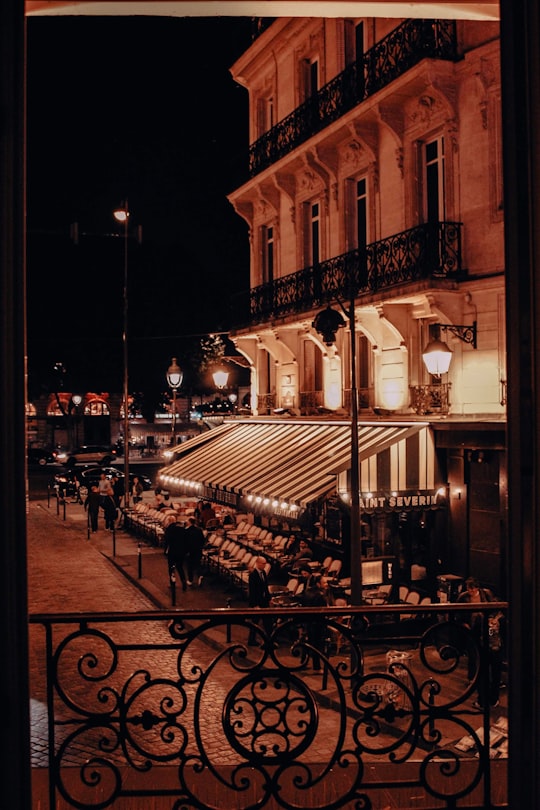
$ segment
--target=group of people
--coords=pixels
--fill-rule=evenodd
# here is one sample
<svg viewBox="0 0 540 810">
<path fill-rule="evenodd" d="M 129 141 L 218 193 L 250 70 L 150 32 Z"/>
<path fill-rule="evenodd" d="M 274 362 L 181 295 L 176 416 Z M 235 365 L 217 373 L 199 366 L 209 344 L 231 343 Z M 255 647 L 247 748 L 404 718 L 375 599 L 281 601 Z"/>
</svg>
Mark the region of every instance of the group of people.
<svg viewBox="0 0 540 810">
<path fill-rule="evenodd" d="M 88 514 L 90 526 L 92 532 L 98 531 L 98 525 L 100 509 L 103 513 L 106 530 L 111 531 L 118 527 L 122 516 L 120 507 L 125 492 L 123 479 L 116 475 L 109 478 L 106 473 L 102 472 L 97 484 L 92 484 L 84 502 L 84 507 Z M 134 475 L 131 491 L 133 502 L 136 503 L 142 499 L 143 486 L 138 477 Z"/>
<path fill-rule="evenodd" d="M 109 479 L 105 473 L 102 473 L 97 483 L 91 486 L 84 503 L 84 508 L 88 513 L 91 531 L 95 533 L 98 529 L 98 520 L 101 509 L 103 512 L 105 523 L 105 529 L 111 531 L 115 528 L 119 515 L 119 510 L 121 499 L 124 493 L 123 483 L 116 475 Z"/>
<path fill-rule="evenodd" d="M 178 518 L 173 519 L 165 529 L 163 541 L 164 554 L 167 556 L 169 573 L 170 577 L 174 576 L 175 570 L 178 575 L 182 584 L 182 588 L 185 592 L 188 586 L 196 585 L 201 586 L 203 582 L 203 576 L 201 572 L 201 565 L 203 549 L 206 542 L 206 538 L 202 528 L 198 525 L 195 517 L 188 517 L 186 526 L 179 522 Z"/>
<path fill-rule="evenodd" d="M 250 572 L 248 580 L 248 599 L 249 607 L 254 609 L 270 607 L 272 597 L 269 586 L 266 568 L 268 563 L 265 557 L 259 556 Z M 313 669 L 318 672 L 321 668 L 321 653 L 323 652 L 326 639 L 326 622 L 323 614 L 306 622 L 302 627 L 302 639 L 308 644 L 306 648 L 309 652 L 305 664 L 306 668 L 310 657 Z M 326 607 L 329 603 L 327 581 L 325 577 L 312 573 L 308 566 L 302 566 L 301 571 L 304 581 L 304 587 L 298 598 L 298 603 L 304 607 Z M 248 645 L 252 646 L 257 645 L 257 621 L 251 624 L 248 636 Z M 262 622 L 267 636 L 272 632 L 273 624 L 271 617 L 263 617 Z"/>
</svg>

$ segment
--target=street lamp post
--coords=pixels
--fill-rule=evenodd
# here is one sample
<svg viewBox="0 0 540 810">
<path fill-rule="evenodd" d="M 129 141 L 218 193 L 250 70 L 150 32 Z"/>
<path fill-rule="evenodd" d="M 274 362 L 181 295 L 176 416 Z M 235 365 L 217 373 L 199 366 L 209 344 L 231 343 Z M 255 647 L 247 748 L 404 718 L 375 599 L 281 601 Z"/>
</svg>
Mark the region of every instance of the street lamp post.
<svg viewBox="0 0 540 810">
<path fill-rule="evenodd" d="M 129 464 L 129 413 L 128 400 L 129 396 L 128 353 L 128 253 L 129 213 L 127 200 L 122 207 L 114 211 L 114 218 L 123 225 L 124 255 L 123 311 L 123 333 L 122 337 L 123 347 L 123 371 L 124 433 L 124 507 L 129 508 L 130 493 Z"/>
<path fill-rule="evenodd" d="M 359 451 L 358 440 L 358 394 L 357 385 L 356 352 L 355 305 L 353 288 L 351 292 L 348 310 L 340 300 L 340 306 L 347 317 L 349 325 L 351 346 L 351 403 L 350 448 L 350 548 L 351 588 L 351 605 L 362 605 L 362 550 L 361 545 Z M 345 321 L 338 311 L 329 306 L 317 315 L 312 326 L 321 334 L 326 345 L 331 347 L 335 342 L 337 330 L 345 325 Z"/>
<path fill-rule="evenodd" d="M 171 427 L 172 433 L 172 445 L 176 446 L 176 401 L 177 391 L 181 386 L 183 378 L 183 373 L 177 362 L 177 358 L 173 356 L 172 362 L 167 371 L 167 380 L 169 387 L 173 390 L 172 413 L 172 423 Z"/>
<path fill-rule="evenodd" d="M 82 401 L 82 396 L 75 393 L 72 397 L 72 401 L 75 408 L 75 446 L 78 447 L 79 445 L 78 414 L 78 408 Z"/>
</svg>

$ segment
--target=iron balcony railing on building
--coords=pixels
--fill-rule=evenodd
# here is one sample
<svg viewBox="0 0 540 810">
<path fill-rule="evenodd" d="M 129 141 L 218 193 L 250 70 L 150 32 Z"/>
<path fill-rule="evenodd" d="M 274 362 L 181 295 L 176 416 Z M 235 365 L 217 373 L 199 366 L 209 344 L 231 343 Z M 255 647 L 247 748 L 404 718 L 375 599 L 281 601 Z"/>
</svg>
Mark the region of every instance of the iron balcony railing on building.
<svg viewBox="0 0 540 810">
<path fill-rule="evenodd" d="M 411 398 L 411 407 L 418 415 L 439 414 L 448 414 L 450 409 L 450 397 L 451 383 L 440 383 L 438 384 L 430 384 L 410 386 Z"/>
<path fill-rule="evenodd" d="M 373 390 L 369 388 L 358 387 L 357 391 L 358 403 L 358 408 L 361 410 L 369 410 L 373 404 Z M 344 389 L 343 396 L 343 400 L 344 406 L 349 414 L 351 411 L 352 393 L 351 389 Z"/>
<path fill-rule="evenodd" d="M 324 393 L 321 389 L 316 391 L 303 391 L 299 392 L 300 412 L 303 415 L 311 415 L 319 413 L 321 408 L 324 406 Z"/>
<path fill-rule="evenodd" d="M 495 659 L 501 668 L 505 649 L 492 646 L 490 616 L 506 616 L 507 603 L 475 603 L 481 630 L 473 635 L 467 625 L 471 605 L 436 603 L 421 607 L 408 604 L 335 608 L 216 609 L 212 611 L 31 615 L 30 622 L 43 627 L 42 650 L 36 649 L 36 677 L 33 682 L 32 752 L 34 807 L 108 808 L 119 802 L 135 810 L 149 807 L 157 797 L 168 797 L 171 808 L 311 808 L 380 807 L 389 793 L 405 807 L 441 808 L 507 807 L 506 777 L 508 734 L 505 699 L 480 709 L 474 699 L 488 692 Z"/>
<path fill-rule="evenodd" d="M 249 171 L 251 178 L 270 166 L 372 95 L 398 78 L 425 58 L 455 60 L 457 55 L 456 21 L 444 20 L 421 20 L 407 20 L 369 50 L 357 61 L 353 63 L 251 145 L 249 152 Z"/>
<path fill-rule="evenodd" d="M 259 415 L 271 414 L 276 407 L 276 395 L 273 393 L 267 393 L 263 394 L 257 394 L 257 407 Z"/>
<path fill-rule="evenodd" d="M 233 302 L 233 322 L 237 325 L 252 325 L 288 315 L 301 313 L 340 300 L 349 300 L 352 292 L 356 297 L 394 288 L 400 285 L 426 279 L 460 279 L 463 275 L 461 261 L 461 223 L 451 222 L 424 223 L 373 243 L 361 250 L 356 249 L 253 288 L 245 294 L 236 296 Z"/>
</svg>

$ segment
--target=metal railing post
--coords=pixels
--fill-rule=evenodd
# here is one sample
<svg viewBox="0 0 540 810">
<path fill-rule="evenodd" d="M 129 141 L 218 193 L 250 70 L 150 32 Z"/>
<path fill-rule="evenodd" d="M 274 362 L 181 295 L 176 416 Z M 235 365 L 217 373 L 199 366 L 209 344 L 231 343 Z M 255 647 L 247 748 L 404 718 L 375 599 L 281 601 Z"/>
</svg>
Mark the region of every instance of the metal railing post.
<svg viewBox="0 0 540 810">
<path fill-rule="evenodd" d="M 171 598 L 171 602 L 172 606 L 176 606 L 176 582 L 175 571 L 173 567 L 170 572 L 170 580 Z"/>
</svg>

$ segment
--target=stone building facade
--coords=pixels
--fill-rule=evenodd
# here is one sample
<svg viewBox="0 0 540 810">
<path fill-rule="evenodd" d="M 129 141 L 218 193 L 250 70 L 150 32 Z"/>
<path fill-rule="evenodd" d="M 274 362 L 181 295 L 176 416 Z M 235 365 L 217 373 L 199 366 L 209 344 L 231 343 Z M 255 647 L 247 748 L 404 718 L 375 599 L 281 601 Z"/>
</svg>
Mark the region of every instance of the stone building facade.
<svg viewBox="0 0 540 810">
<path fill-rule="evenodd" d="M 504 597 L 504 544 L 506 529 L 506 353 L 499 23 L 437 20 L 282 18 L 271 21 L 231 68 L 232 76 L 249 92 L 250 178 L 228 196 L 237 213 L 248 223 L 250 234 L 250 289 L 237 304 L 233 340 L 250 364 L 252 415 L 265 418 L 331 421 L 351 417 L 351 398 L 356 390 L 359 420 L 367 423 L 428 422 L 432 439 L 430 484 L 436 491 L 445 488 L 444 508 L 436 518 L 426 509 L 366 510 L 369 533 L 381 541 L 377 553 L 398 553 L 408 575 L 413 565 L 427 566 L 433 582 L 438 574 L 477 575 Z M 424 350 L 431 341 L 440 339 L 452 353 L 448 373 L 430 374 L 423 361 Z M 329 339 L 320 328 L 327 316 L 341 322 Z M 418 492 L 418 482 L 404 483 L 398 495 Z M 380 452 L 372 464 L 385 464 Z"/>
</svg>

